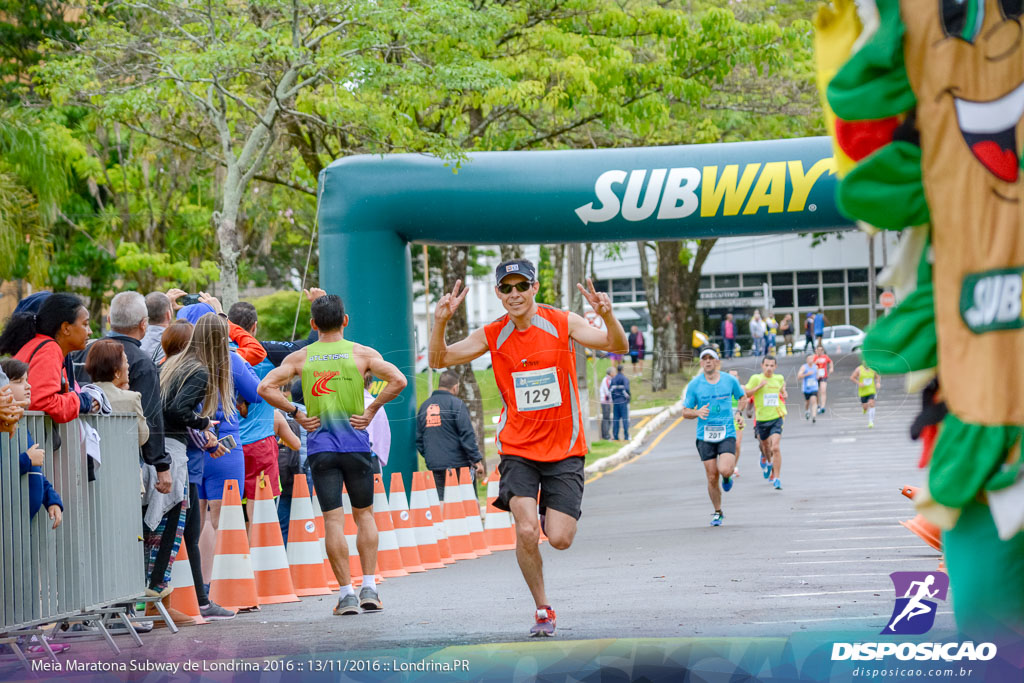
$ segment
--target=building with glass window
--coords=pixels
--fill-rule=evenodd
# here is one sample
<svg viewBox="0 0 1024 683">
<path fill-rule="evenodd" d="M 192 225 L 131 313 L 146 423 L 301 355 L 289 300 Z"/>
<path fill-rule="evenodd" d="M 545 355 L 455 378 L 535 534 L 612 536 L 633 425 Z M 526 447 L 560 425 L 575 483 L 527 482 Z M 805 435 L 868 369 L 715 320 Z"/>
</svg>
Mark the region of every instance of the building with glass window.
<svg viewBox="0 0 1024 683">
<path fill-rule="evenodd" d="M 780 322 L 787 313 L 793 316 L 795 337 L 802 337 L 804 317 L 822 308 L 829 325 L 852 325 L 862 329 L 867 326 L 872 302 L 880 316 L 885 312 L 878 304 L 881 287 L 871 296 L 868 283 L 869 249 L 867 235 L 853 230 L 831 234 L 817 245 L 811 235 L 785 234 L 781 235 L 719 238 L 703 268 L 697 304 L 703 315 L 702 330 L 720 342 L 721 323 L 727 313 L 732 313 L 737 323 L 739 342 L 744 349 L 749 349 L 749 320 L 755 309 L 765 313 L 766 305 Z M 623 242 L 616 251 L 597 248 L 594 267 L 596 289 L 610 293 L 617 315 L 627 329 L 634 323 L 649 333 L 650 325 L 636 242 Z M 493 276 L 472 279 L 466 303 L 471 331 L 497 318 L 505 312 L 493 292 Z M 897 234 L 884 232 L 875 239 L 875 262 L 877 272 L 896 254 Z M 421 296 L 414 305 L 419 340 L 426 340 L 425 307 Z M 535 246 L 525 248 L 525 256 L 536 261 L 539 250 Z M 649 265 L 655 269 L 658 261 L 649 253 Z M 574 286 L 566 277 L 563 292 Z"/>
</svg>

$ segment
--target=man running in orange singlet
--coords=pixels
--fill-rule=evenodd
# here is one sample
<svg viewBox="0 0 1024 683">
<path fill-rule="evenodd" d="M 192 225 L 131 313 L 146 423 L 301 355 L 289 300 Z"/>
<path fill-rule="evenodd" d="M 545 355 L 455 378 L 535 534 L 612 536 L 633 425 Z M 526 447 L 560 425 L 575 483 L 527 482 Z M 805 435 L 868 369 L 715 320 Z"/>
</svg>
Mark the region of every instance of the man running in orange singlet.
<svg viewBox="0 0 1024 683">
<path fill-rule="evenodd" d="M 445 342 L 445 326 L 467 294 L 459 282 L 437 302 L 428 358 L 433 369 L 466 363 L 490 351 L 493 371 L 503 404 L 496 437 L 500 461 L 499 494 L 494 506 L 513 513 L 517 538 L 516 556 L 537 608 L 531 636 L 554 636 L 556 618 L 545 593 L 542 558 L 538 546 L 540 528 L 545 531 L 552 547 L 561 551 L 570 547 L 577 529 L 584 484 L 584 460 L 587 452 L 576 377 L 575 342 L 597 350 L 625 354 L 628 349 L 627 334 L 613 314 L 608 294 L 596 292 L 591 281 L 577 287 L 606 325 L 604 331 L 592 326 L 578 314 L 535 303 L 539 288 L 534 265 L 526 259 L 512 259 L 497 266 L 495 292 L 508 314 L 471 333 L 467 338 L 450 345 Z"/>
</svg>

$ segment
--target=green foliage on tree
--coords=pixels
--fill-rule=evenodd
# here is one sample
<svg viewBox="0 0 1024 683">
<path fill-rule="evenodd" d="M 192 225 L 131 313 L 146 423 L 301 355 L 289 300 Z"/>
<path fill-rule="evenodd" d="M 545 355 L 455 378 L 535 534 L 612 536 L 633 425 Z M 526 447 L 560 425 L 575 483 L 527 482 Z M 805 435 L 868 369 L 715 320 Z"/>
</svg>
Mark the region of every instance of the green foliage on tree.
<svg viewBox="0 0 1024 683">
<path fill-rule="evenodd" d="M 298 322 L 294 339 L 306 338 L 310 331 L 310 303 L 302 292 L 290 291 L 283 291 L 250 300 L 257 310 L 258 323 L 256 336 L 259 340 L 293 340 L 293 329 L 296 324 L 296 306 L 301 302 L 298 313 Z"/>
</svg>

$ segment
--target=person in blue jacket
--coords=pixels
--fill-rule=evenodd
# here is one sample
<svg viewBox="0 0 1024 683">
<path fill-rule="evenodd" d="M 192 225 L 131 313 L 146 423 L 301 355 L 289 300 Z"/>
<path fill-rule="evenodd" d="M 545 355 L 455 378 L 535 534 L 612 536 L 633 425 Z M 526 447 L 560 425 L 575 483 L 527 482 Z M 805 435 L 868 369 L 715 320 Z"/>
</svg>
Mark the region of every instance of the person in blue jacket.
<svg viewBox="0 0 1024 683">
<path fill-rule="evenodd" d="M 31 434 L 28 433 L 27 450 L 19 455 L 20 475 L 29 477 L 29 505 L 30 519 L 34 517 L 41 507 L 44 507 L 53 523 L 52 528 L 56 529 L 62 522 L 63 505 L 61 497 L 45 476 L 42 469 L 45 454 L 41 446 L 35 444 Z M 28 381 L 28 364 L 14 359 L 0 360 L 0 368 L 9 378 L 12 396 L 15 402 L 27 406 L 31 399 L 31 386 Z"/>
<path fill-rule="evenodd" d="M 239 431 L 239 415 L 236 409 L 226 416 L 222 405 L 218 405 L 216 416 L 216 435 L 219 440 L 230 435 L 236 444 L 225 454 L 215 459 L 209 452 L 190 445 L 188 449 L 190 481 L 198 484 L 199 506 L 204 512 L 209 505 L 209 512 L 214 529 L 219 528 L 219 517 L 224 484 L 228 479 L 236 480 L 240 488 L 244 482 L 244 458 Z M 236 399 L 241 399 L 251 404 L 263 402 L 257 391 L 259 379 L 251 367 L 235 351 L 229 353 Z M 177 319 L 185 319 L 194 325 L 199 318 L 209 313 L 217 313 L 213 307 L 205 303 L 198 303 L 178 309 Z"/>
</svg>

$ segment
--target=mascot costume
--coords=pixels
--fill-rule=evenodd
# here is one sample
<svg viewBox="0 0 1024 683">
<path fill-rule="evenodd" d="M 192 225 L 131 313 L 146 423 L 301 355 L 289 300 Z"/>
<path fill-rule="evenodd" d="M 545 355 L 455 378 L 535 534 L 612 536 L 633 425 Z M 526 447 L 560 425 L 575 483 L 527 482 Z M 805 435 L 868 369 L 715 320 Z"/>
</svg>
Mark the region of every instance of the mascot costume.
<svg viewBox="0 0 1024 683">
<path fill-rule="evenodd" d="M 923 444 L 922 466 L 928 467 L 927 487 L 914 499 L 920 513 L 943 529 L 944 550 L 958 628 L 967 634 L 1024 634 L 1024 471 L 1021 464 L 1024 421 L 1024 183 L 1021 172 L 1024 135 L 1024 0 L 834 0 L 815 16 L 819 79 L 841 179 L 836 197 L 841 211 L 867 229 L 903 230 L 897 262 L 883 274 L 883 284 L 893 287 L 902 303 L 870 330 L 862 351 L 866 364 L 885 373 L 906 374 L 912 390 L 922 390 L 923 408 L 911 431 Z"/>
</svg>

